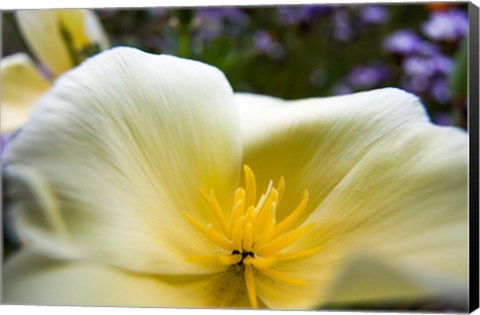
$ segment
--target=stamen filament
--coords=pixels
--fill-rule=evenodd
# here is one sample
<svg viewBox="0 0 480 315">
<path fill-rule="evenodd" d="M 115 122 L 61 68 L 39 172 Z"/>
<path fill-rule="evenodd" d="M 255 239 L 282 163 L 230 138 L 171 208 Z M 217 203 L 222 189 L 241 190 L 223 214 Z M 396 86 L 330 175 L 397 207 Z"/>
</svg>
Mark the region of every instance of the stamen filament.
<svg viewBox="0 0 480 315">
<path fill-rule="evenodd" d="M 232 216 L 230 225 L 233 226 L 236 221 L 242 216 L 244 215 L 244 211 L 245 207 L 244 200 L 240 200 L 238 201 Z"/>
<path fill-rule="evenodd" d="M 230 232 L 231 234 L 230 228 L 225 217 L 221 208 L 216 198 L 213 190 L 211 190 L 209 198 L 209 202 L 211 207 L 214 212 L 218 222 L 223 233 L 227 238 L 230 237 Z"/>
<path fill-rule="evenodd" d="M 256 252 L 260 255 L 266 255 L 275 253 L 281 249 L 286 247 L 290 245 L 304 235 L 314 226 L 314 222 L 303 227 L 290 232 L 284 235 L 278 237 L 267 243 L 260 248 L 256 248 Z"/>
<path fill-rule="evenodd" d="M 253 239 L 253 227 L 251 223 L 249 222 L 248 222 L 245 227 L 245 231 L 243 241 L 243 249 L 246 251 L 251 251 L 252 247 Z"/>
<path fill-rule="evenodd" d="M 219 255 L 218 257 L 221 262 L 225 265 L 233 265 L 238 263 L 241 261 L 242 257 L 241 255 Z"/>
<path fill-rule="evenodd" d="M 199 191 L 201 194 L 203 198 L 209 206 L 210 201 L 209 200 L 209 194 L 208 194 L 204 191 L 201 189 L 199 189 Z"/>
<path fill-rule="evenodd" d="M 208 237 L 210 233 L 208 228 L 199 222 L 187 213 L 186 212 L 182 212 L 183 216 L 195 227 L 201 232 Z"/>
<path fill-rule="evenodd" d="M 253 257 L 247 257 L 244 259 L 244 263 L 246 264 L 250 264 L 256 267 L 262 268 L 266 268 L 270 267 L 275 263 L 278 261 L 272 257 L 263 258 Z"/>
<path fill-rule="evenodd" d="M 274 188 L 272 188 L 267 200 L 266 201 L 264 205 L 260 210 L 260 215 L 264 210 L 264 209 L 273 203 L 278 203 L 278 193 L 276 189 Z"/>
<path fill-rule="evenodd" d="M 308 191 L 304 192 L 302 199 L 294 210 L 277 225 L 276 218 L 277 206 L 284 196 L 285 188 L 285 180 L 282 175 L 275 189 L 271 179 L 265 191 L 256 203 L 256 183 L 254 174 L 248 165 L 244 165 L 245 186 L 238 188 L 235 192 L 230 217 L 221 207 L 213 190 L 208 194 L 201 190 L 200 191 L 214 215 L 216 222 L 203 224 L 184 211 L 184 217 L 213 243 L 221 249 L 205 256 L 192 256 L 187 259 L 192 262 L 214 264 L 220 267 L 230 268 L 235 272 L 243 271 L 245 281 L 246 293 L 252 307 L 257 308 L 258 304 L 256 289 L 255 276 L 259 273 L 276 281 L 281 281 L 299 285 L 305 285 L 305 281 L 278 270 L 281 266 L 276 263 L 307 257 L 318 252 L 320 247 L 309 248 L 300 250 L 292 245 L 312 229 L 314 223 L 303 225 L 299 221 L 305 209 L 309 199 Z"/>
<path fill-rule="evenodd" d="M 252 170 L 245 163 L 244 167 L 245 177 L 245 194 L 246 192 L 245 200 L 245 204 L 248 205 L 253 205 L 255 204 L 256 196 L 256 184 L 254 175 Z"/>
<path fill-rule="evenodd" d="M 234 248 L 239 249 L 241 249 L 242 243 L 242 239 L 245 223 L 245 217 L 243 216 L 239 219 L 238 219 L 233 228 L 232 233 L 232 241 Z"/>
<path fill-rule="evenodd" d="M 236 264 L 240 262 L 242 258 L 241 255 L 221 254 L 217 254 L 219 255 L 196 256 L 191 256 L 187 258 L 187 261 L 205 263 L 220 263 L 223 265 L 231 265 Z"/>
<path fill-rule="evenodd" d="M 259 235 L 257 235 L 255 240 L 257 245 L 264 242 L 268 241 L 274 229 L 275 223 L 273 218 L 275 210 L 276 205 L 275 203 L 271 203 L 261 212 L 256 221 L 257 231 L 263 231 L 263 233 L 259 233 Z"/>
<path fill-rule="evenodd" d="M 298 218 L 305 208 L 308 202 L 309 196 L 308 191 L 305 191 L 303 197 L 301 201 L 295 210 L 286 218 L 276 226 L 274 231 L 273 233 L 273 237 L 280 234 L 283 231 L 293 223 Z"/>
<path fill-rule="evenodd" d="M 300 279 L 293 277 L 281 272 L 268 268 L 258 268 L 263 274 L 269 277 L 282 281 L 290 283 L 297 285 L 301 285 L 302 286 L 306 284 L 306 282 Z"/>
<path fill-rule="evenodd" d="M 245 215 L 246 221 L 247 222 L 251 221 L 253 220 L 255 215 L 254 214 L 254 210 L 255 210 L 253 206 L 249 207 Z"/>
<path fill-rule="evenodd" d="M 270 198 L 271 191 L 273 186 L 273 182 L 274 181 L 270 180 L 266 193 L 262 194 L 262 195 L 256 207 L 256 212 L 257 214 L 261 211 L 265 204 L 265 201 L 269 202 L 267 198 Z"/>
<path fill-rule="evenodd" d="M 262 247 L 262 244 L 264 244 L 270 241 L 274 228 L 275 224 L 275 220 L 272 213 L 272 217 L 266 219 L 266 221 L 263 226 L 263 232 L 258 238 L 255 243 L 255 247 Z M 273 214 L 275 211 L 276 204 L 272 203 L 271 209 Z"/>
<path fill-rule="evenodd" d="M 306 257 L 312 255 L 316 253 L 320 250 L 320 246 L 309 249 L 295 252 L 283 253 L 279 253 L 273 256 L 274 257 L 279 261 L 282 261 L 296 259 Z"/>
<path fill-rule="evenodd" d="M 236 192 L 235 190 L 233 205 L 233 210 L 234 212 L 236 208 L 240 200 L 241 201 L 245 202 L 245 190 L 242 188 L 237 188 Z"/>
<path fill-rule="evenodd" d="M 246 265 L 244 274 L 245 276 L 245 281 L 246 285 L 247 293 L 250 303 L 253 308 L 258 308 L 258 304 L 257 300 L 255 284 L 254 276 L 252 267 L 250 265 Z"/>
<path fill-rule="evenodd" d="M 217 232 L 212 228 L 210 230 L 209 236 L 212 241 L 218 246 L 229 251 L 233 250 L 235 248 L 232 243 L 232 242 L 226 239 Z"/>
<path fill-rule="evenodd" d="M 206 236 L 213 242 L 218 246 L 229 251 L 233 250 L 234 248 L 232 243 L 219 235 L 212 227 L 211 225 L 207 227 L 203 225 L 192 217 L 187 213 L 186 212 L 182 212 L 182 213 L 187 220 L 195 227 Z"/>
</svg>

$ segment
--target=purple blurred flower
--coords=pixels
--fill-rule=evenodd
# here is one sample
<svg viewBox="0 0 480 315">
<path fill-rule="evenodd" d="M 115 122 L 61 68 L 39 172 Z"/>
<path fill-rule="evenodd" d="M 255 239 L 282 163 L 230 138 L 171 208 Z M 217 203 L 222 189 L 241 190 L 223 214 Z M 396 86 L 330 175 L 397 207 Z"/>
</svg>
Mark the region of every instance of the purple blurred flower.
<svg viewBox="0 0 480 315">
<path fill-rule="evenodd" d="M 413 56 L 407 57 L 403 63 L 402 67 L 405 74 L 412 76 L 423 76 L 429 78 L 435 76 L 439 76 L 441 77 L 449 75 L 453 69 L 453 62 L 451 58 L 445 56 L 440 54 L 435 55 L 426 57 L 427 56 Z"/>
<path fill-rule="evenodd" d="M 330 13 L 332 11 L 332 7 L 328 5 L 322 5 L 316 4 L 314 5 L 306 5 L 301 7 L 301 9 L 305 17 L 309 18 L 307 19 L 312 19 L 318 16 L 319 16 Z"/>
<path fill-rule="evenodd" d="M 446 113 L 440 113 L 433 116 L 432 119 L 435 124 L 442 126 L 450 126 L 453 124 L 451 116 Z"/>
<path fill-rule="evenodd" d="M 231 7 L 221 7 L 217 8 L 199 8 L 196 12 L 198 17 L 204 19 L 208 19 L 221 20 L 223 19 L 242 24 L 248 22 L 248 16 L 241 10 L 237 8 Z"/>
<path fill-rule="evenodd" d="M 271 56 L 275 59 L 281 58 L 283 56 L 284 52 L 282 48 L 275 39 L 271 36 L 269 32 L 265 30 L 260 30 L 255 32 L 253 36 L 254 46 L 258 53 Z"/>
<path fill-rule="evenodd" d="M 447 103 L 450 99 L 451 95 L 448 84 L 446 78 L 435 78 L 431 83 L 428 89 L 429 94 L 431 95 L 433 99 L 440 103 Z"/>
<path fill-rule="evenodd" d="M 381 6 L 375 5 L 366 5 L 368 6 L 363 6 L 360 12 L 360 18 L 364 23 L 369 24 L 382 24 L 387 22 L 389 18 L 389 14 L 386 8 Z"/>
<path fill-rule="evenodd" d="M 404 74 L 401 80 L 402 87 L 411 92 L 427 96 L 440 103 L 446 103 L 451 99 L 451 94 L 448 83 L 448 73 L 451 72 L 452 66 L 452 62 L 448 57 L 442 56 L 438 56 L 433 58 L 411 57 L 406 60 L 403 66 Z"/>
<path fill-rule="evenodd" d="M 336 95 L 344 95 L 353 93 L 353 90 L 347 85 L 343 83 L 339 83 L 341 84 L 337 84 L 333 89 L 333 94 Z"/>
<path fill-rule="evenodd" d="M 402 66 L 404 73 L 410 76 L 422 76 L 428 78 L 434 74 L 435 69 L 433 63 L 431 59 L 418 56 L 410 56 L 403 62 Z"/>
<path fill-rule="evenodd" d="M 273 50 L 276 44 L 275 42 L 268 31 L 264 30 L 261 30 L 254 33 L 254 45 L 257 51 L 262 54 L 267 54 Z"/>
<path fill-rule="evenodd" d="M 0 157 L 3 162 L 3 153 L 6 146 L 7 145 L 8 137 L 6 134 L 2 134 L 1 136 L 0 134 Z"/>
<path fill-rule="evenodd" d="M 420 55 L 427 56 L 431 56 L 439 53 L 439 49 L 438 46 L 430 42 L 425 41 L 421 41 L 418 45 L 416 53 L 417 53 Z"/>
<path fill-rule="evenodd" d="M 223 29 L 222 24 L 220 21 L 216 20 L 203 20 L 197 27 L 196 31 L 196 35 L 203 40 L 208 42 L 212 40 L 221 35 Z"/>
<path fill-rule="evenodd" d="M 282 7 L 278 9 L 278 20 L 281 25 L 297 25 L 303 23 L 309 22 L 316 17 L 330 12 L 332 8 L 327 5 L 304 5 L 302 6 L 296 6 Z"/>
<path fill-rule="evenodd" d="M 389 35 L 385 40 L 383 44 L 383 48 L 388 52 L 393 54 L 408 55 L 417 52 L 420 47 L 421 47 L 422 41 L 418 35 L 412 31 L 403 29 L 405 30 L 399 30 Z"/>
<path fill-rule="evenodd" d="M 351 24 L 351 19 L 350 15 L 347 11 L 343 10 L 336 10 L 333 16 L 333 24 L 334 30 L 333 32 L 334 36 L 337 40 L 345 42 L 351 40 L 355 34 Z"/>
<path fill-rule="evenodd" d="M 197 36 L 203 40 L 210 41 L 224 33 L 230 33 L 235 34 L 240 32 L 242 28 L 248 21 L 248 17 L 242 10 L 231 7 L 227 7 L 223 8 L 200 8 L 196 10 L 196 15 L 194 23 L 197 32 Z M 231 22 L 231 24 L 227 27 L 224 22 Z"/>
<path fill-rule="evenodd" d="M 412 76 L 404 75 L 401 79 L 401 86 L 406 90 L 415 94 L 420 95 L 426 93 L 429 83 L 430 78 L 427 76 Z"/>
<path fill-rule="evenodd" d="M 463 38 L 468 30 L 468 16 L 464 11 L 457 9 L 451 9 L 449 10 L 433 12 L 429 20 L 422 25 L 422 30 L 424 34 L 432 40 L 441 41 L 455 42 Z"/>
<path fill-rule="evenodd" d="M 278 20 L 280 24 L 288 26 L 289 25 L 296 25 L 305 22 L 309 19 L 309 16 L 307 12 L 298 7 L 283 7 L 278 9 Z"/>
<path fill-rule="evenodd" d="M 347 79 L 350 85 L 356 90 L 365 90 L 373 88 L 378 87 L 387 80 L 389 76 L 389 72 L 387 66 L 381 63 L 374 63 L 374 64 L 358 66 L 351 70 L 351 71 L 348 75 Z"/>
<path fill-rule="evenodd" d="M 449 57 L 442 55 L 439 54 L 432 56 L 431 60 L 436 74 L 445 75 L 449 75 L 451 74 L 453 70 L 454 64 L 453 60 Z"/>
</svg>

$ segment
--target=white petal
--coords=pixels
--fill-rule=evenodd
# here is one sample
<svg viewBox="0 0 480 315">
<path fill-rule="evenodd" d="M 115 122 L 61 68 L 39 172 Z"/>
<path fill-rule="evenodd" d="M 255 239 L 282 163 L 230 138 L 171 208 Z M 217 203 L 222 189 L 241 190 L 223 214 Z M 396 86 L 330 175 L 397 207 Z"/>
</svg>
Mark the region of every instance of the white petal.
<svg viewBox="0 0 480 315">
<path fill-rule="evenodd" d="M 285 216 L 300 198 L 302 189 L 308 189 L 311 197 L 308 222 L 316 222 L 315 231 L 296 247 L 301 248 L 321 246 L 317 256 L 276 266 L 279 270 L 310 281 L 318 294 L 310 300 L 312 306 L 338 301 L 358 302 L 402 297 L 419 298 L 430 296 L 460 299 L 467 290 L 467 180 L 468 138 L 465 132 L 453 129 L 436 127 L 429 123 L 420 104 L 414 97 L 397 90 L 386 89 L 347 96 L 324 99 L 290 102 L 249 95 L 237 95 L 237 103 L 241 112 L 245 151 L 245 162 L 250 165 L 262 181 L 284 175 L 286 180 L 286 193 L 294 194 L 284 200 L 288 207 L 280 208 L 280 215 Z M 352 261 L 359 254 L 366 254 L 380 260 L 375 263 L 386 267 L 371 282 L 370 292 L 357 295 L 343 284 L 358 288 L 365 279 Z M 405 275 L 405 281 L 385 292 L 386 281 L 394 275 Z M 280 300 L 271 297 L 267 303 L 274 305 Z M 334 286 L 336 276 L 342 279 L 340 284 Z M 344 270 L 348 276 L 340 276 Z M 281 303 L 289 303 L 286 297 Z M 333 293 L 327 292 L 335 286 Z"/>
<path fill-rule="evenodd" d="M 238 118 L 231 89 L 221 72 L 214 68 L 201 63 L 168 56 L 150 55 L 130 48 L 117 48 L 93 58 L 59 79 L 52 90 L 39 104 L 30 121 L 10 144 L 6 152 L 7 163 L 6 172 L 7 188 L 17 209 L 22 234 L 52 251 L 60 250 L 65 255 L 98 260 L 145 272 L 166 273 L 200 272 L 185 261 L 186 255 L 208 255 L 213 247 L 181 214 L 184 210 L 199 220 L 209 222 L 213 217 L 201 197 L 199 189 L 207 191 L 214 189 L 222 204 L 228 203 L 237 184 L 241 157 L 241 143 Z"/>
<path fill-rule="evenodd" d="M 244 162 L 252 168 L 258 178 L 259 186 L 266 187 L 270 179 L 276 180 L 283 175 L 286 181 L 285 199 L 280 204 L 276 214 L 282 218 L 297 205 L 306 188 L 310 194 L 310 201 L 305 215 L 315 209 L 330 192 L 369 151 L 377 143 L 402 127 L 427 121 L 423 108 L 415 97 L 400 90 L 390 88 L 344 96 L 293 101 L 289 102 L 262 96 L 236 94 L 236 101 L 240 112 L 244 149 Z"/>
<path fill-rule="evenodd" d="M 353 256 L 342 271 L 341 275 L 335 284 L 330 287 L 327 295 L 324 299 L 330 307 L 334 306 L 349 305 L 375 305 L 379 306 L 404 304 L 411 305 L 427 305 L 434 302 L 445 303 L 466 309 L 467 303 L 468 292 L 466 287 L 457 287 L 457 292 L 454 294 L 446 288 L 452 289 L 456 284 L 447 281 L 433 277 L 428 278 L 431 281 L 427 287 L 419 280 L 420 273 L 416 274 L 411 272 L 406 272 L 401 269 L 395 269 L 392 265 L 383 263 L 378 257 L 364 255 Z M 424 274 L 420 276 L 426 280 L 429 276 Z"/>
<path fill-rule="evenodd" d="M 98 20 L 91 11 L 81 9 L 53 10 L 19 10 L 16 14 L 18 24 L 22 33 L 31 49 L 36 55 L 55 75 L 59 75 L 73 67 L 84 59 L 83 50 L 98 44 L 99 49 L 104 49 L 108 47 L 108 41 Z"/>
<path fill-rule="evenodd" d="M 32 107 L 37 100 L 49 89 L 50 83 L 43 77 L 29 57 L 23 53 L 19 53 L 1 59 L 1 129 L 2 133 L 12 131 L 23 125 L 28 118 Z"/>
<path fill-rule="evenodd" d="M 395 137 L 386 140 L 366 156 L 337 186 L 309 219 L 318 223 L 316 241 L 327 248 L 333 243 L 342 244 L 354 252 L 370 253 L 379 258 L 381 263 L 409 276 L 416 281 L 422 293 L 457 298 L 466 293 L 468 285 L 468 190 L 467 186 L 468 156 L 468 137 L 463 131 L 426 125 L 404 131 Z M 375 291 L 381 296 L 385 292 L 380 284 L 375 290 L 370 290 L 373 296 Z M 412 290 L 405 289 L 405 294 Z"/>
<path fill-rule="evenodd" d="M 66 305 L 99 306 L 176 307 L 205 307 L 207 301 L 202 294 L 202 282 L 197 279 L 167 279 L 130 273 L 109 266 L 82 262 L 68 262 L 56 261 L 41 255 L 33 250 L 29 249 L 21 252 L 6 263 L 3 270 L 3 303 L 9 304 L 36 305 Z"/>
</svg>

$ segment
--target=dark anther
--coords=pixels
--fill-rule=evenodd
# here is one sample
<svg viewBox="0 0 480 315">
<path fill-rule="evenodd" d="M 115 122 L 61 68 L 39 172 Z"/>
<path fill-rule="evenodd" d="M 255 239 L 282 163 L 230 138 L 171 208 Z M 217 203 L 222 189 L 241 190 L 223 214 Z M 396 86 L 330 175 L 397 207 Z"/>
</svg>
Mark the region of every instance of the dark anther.
<svg viewBox="0 0 480 315">
<path fill-rule="evenodd" d="M 251 256 L 249 257 L 253 257 L 255 256 L 253 252 L 247 251 L 241 251 L 241 252 L 238 250 L 233 250 L 232 253 L 232 255 L 240 255 L 242 256 L 241 261 L 233 265 L 238 265 L 243 266 L 243 262 L 246 257 Z"/>
</svg>

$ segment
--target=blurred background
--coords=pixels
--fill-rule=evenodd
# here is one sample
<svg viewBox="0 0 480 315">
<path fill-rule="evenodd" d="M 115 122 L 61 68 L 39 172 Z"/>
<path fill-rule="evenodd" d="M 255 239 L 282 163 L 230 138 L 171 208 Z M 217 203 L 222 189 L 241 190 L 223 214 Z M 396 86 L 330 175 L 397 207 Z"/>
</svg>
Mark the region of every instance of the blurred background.
<svg viewBox="0 0 480 315">
<path fill-rule="evenodd" d="M 425 3 L 421 4 L 315 5 L 261 7 L 208 7 L 189 9 L 167 8 L 121 9 L 99 9 L 95 11 L 100 18 L 113 46 L 125 45 L 136 47 L 146 52 L 171 54 L 198 60 L 217 66 L 225 73 L 235 91 L 249 92 L 271 95 L 287 99 L 337 95 L 390 86 L 402 88 L 421 97 L 435 123 L 442 125 L 455 125 L 466 129 L 467 113 L 467 46 L 468 18 L 466 3 Z M 12 11 L 4 14 L 3 51 L 4 56 L 20 51 L 29 52 L 19 32 Z"/>
</svg>

